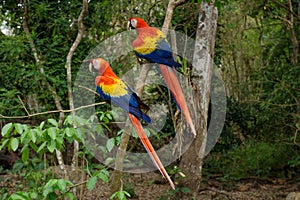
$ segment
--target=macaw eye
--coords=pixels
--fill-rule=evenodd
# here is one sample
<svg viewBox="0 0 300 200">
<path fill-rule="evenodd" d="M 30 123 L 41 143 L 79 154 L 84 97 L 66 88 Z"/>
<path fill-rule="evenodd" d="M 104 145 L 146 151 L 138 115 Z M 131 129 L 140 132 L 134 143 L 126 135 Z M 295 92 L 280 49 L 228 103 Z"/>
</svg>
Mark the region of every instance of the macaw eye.
<svg viewBox="0 0 300 200">
<path fill-rule="evenodd" d="M 137 20 L 136 19 L 132 19 L 131 22 L 132 26 L 135 27 L 137 26 Z"/>
<path fill-rule="evenodd" d="M 93 61 L 93 65 L 95 69 L 99 70 L 100 68 L 101 61 L 97 59 Z"/>
</svg>

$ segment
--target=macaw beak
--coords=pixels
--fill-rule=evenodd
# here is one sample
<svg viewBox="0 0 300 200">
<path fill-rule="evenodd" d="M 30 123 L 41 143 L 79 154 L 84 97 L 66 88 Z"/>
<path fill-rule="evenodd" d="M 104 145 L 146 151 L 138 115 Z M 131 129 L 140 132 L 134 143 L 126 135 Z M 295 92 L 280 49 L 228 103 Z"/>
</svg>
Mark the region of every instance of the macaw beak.
<svg viewBox="0 0 300 200">
<path fill-rule="evenodd" d="M 95 68 L 94 63 L 92 58 L 90 61 L 89 59 L 90 64 L 89 65 L 89 69 L 90 73 L 93 73 L 99 71 Z"/>
<path fill-rule="evenodd" d="M 127 28 L 129 30 L 134 30 L 136 28 L 130 23 L 132 22 L 128 21 Z"/>
<path fill-rule="evenodd" d="M 93 72 L 93 68 L 94 70 L 93 64 L 94 63 L 90 62 L 89 66 L 89 70 L 92 74 Z"/>
</svg>

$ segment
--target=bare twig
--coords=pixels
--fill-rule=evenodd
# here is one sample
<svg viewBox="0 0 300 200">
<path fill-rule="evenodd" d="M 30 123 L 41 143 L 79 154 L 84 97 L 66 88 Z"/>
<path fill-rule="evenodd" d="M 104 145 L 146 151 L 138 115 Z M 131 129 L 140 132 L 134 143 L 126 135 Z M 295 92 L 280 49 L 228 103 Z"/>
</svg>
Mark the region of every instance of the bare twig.
<svg viewBox="0 0 300 200">
<path fill-rule="evenodd" d="M 67 75 L 67 79 L 68 97 L 70 110 L 72 110 L 71 114 L 75 116 L 74 104 L 72 90 L 72 78 L 71 63 L 73 55 L 81 40 L 83 36 L 84 30 L 84 28 L 83 19 L 88 9 L 88 2 L 87 0 L 83 0 L 83 6 L 77 21 L 78 23 L 78 32 L 77 36 L 68 53 L 66 63 Z M 78 164 L 78 159 L 79 145 L 78 141 L 74 140 L 74 147 L 72 160 L 71 169 L 72 167 L 72 172 L 76 172 L 75 173 L 73 177 L 75 182 L 78 182 L 79 177 Z M 79 194 L 83 193 L 81 192 L 83 188 L 81 186 Z M 74 186 L 74 192 L 76 192 L 76 188 Z M 73 126 L 76 128 L 74 124 Z"/>
<path fill-rule="evenodd" d="M 48 111 L 37 113 L 30 114 L 26 116 L 5 116 L 1 114 L 0 115 L 0 120 L 1 118 L 6 119 L 21 119 L 33 117 L 41 115 L 43 115 L 55 113 L 69 113 L 86 108 L 91 107 L 98 105 L 101 105 L 107 103 L 105 102 L 98 102 L 100 103 L 96 103 L 88 105 L 87 105 L 72 109 L 66 110 L 56 110 Z"/>
<path fill-rule="evenodd" d="M 100 97 L 99 93 L 98 93 L 95 91 L 91 89 L 81 85 L 78 85 L 78 87 L 82 88 L 90 92 L 91 92 Z"/>
<path fill-rule="evenodd" d="M 293 143 L 298 146 L 300 146 L 297 142 L 296 139 L 297 139 L 298 131 L 300 131 L 300 128 L 299 128 L 295 131 L 294 136 L 294 138 Z"/>
<path fill-rule="evenodd" d="M 19 96 L 20 95 L 17 96 L 22 105 L 25 110 L 25 112 L 28 114 L 26 115 L 30 115 L 30 114 L 27 109 L 25 105 Z"/>
</svg>

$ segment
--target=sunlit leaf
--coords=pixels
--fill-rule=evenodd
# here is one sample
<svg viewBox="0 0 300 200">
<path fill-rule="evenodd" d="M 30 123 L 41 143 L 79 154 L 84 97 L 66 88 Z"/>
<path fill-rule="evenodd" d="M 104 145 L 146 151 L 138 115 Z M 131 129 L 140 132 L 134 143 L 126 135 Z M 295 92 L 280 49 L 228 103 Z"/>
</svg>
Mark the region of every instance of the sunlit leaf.
<svg viewBox="0 0 300 200">
<path fill-rule="evenodd" d="M 106 147 L 109 153 L 114 147 L 115 145 L 115 139 L 114 138 L 110 138 L 110 140 L 109 138 L 106 144 Z"/>
<path fill-rule="evenodd" d="M 1 135 L 4 136 L 11 132 L 13 128 L 13 124 L 11 123 L 6 124 L 4 127 L 3 127 L 1 131 Z"/>
<path fill-rule="evenodd" d="M 93 190 L 98 180 L 99 179 L 95 176 L 93 176 L 88 179 L 90 180 L 88 180 L 86 185 L 88 190 L 90 191 Z"/>
<path fill-rule="evenodd" d="M 19 144 L 19 140 L 16 138 L 12 138 L 10 142 L 10 146 L 13 151 L 16 151 L 18 148 Z"/>
</svg>

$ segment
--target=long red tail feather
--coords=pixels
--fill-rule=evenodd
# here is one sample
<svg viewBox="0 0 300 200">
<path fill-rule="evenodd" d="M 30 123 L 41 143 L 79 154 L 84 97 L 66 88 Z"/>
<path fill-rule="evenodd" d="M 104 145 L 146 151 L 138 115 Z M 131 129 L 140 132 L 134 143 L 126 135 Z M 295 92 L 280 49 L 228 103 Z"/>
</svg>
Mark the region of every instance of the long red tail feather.
<svg viewBox="0 0 300 200">
<path fill-rule="evenodd" d="M 194 135 L 195 136 L 196 136 L 196 132 L 195 127 L 191 118 L 191 116 L 187 105 L 186 100 L 181 87 L 178 79 L 174 70 L 171 68 L 162 64 L 159 65 L 162 74 L 165 79 L 166 83 L 168 87 L 171 91 L 178 105 L 182 111 L 186 119 L 188 124 L 189 124 Z"/>
<path fill-rule="evenodd" d="M 148 153 L 154 163 L 161 173 L 168 181 L 173 190 L 175 190 L 175 186 L 173 182 L 168 174 L 165 169 L 155 151 L 146 134 L 138 119 L 133 115 L 129 113 L 129 116 L 134 127 L 141 141 Z"/>
</svg>

